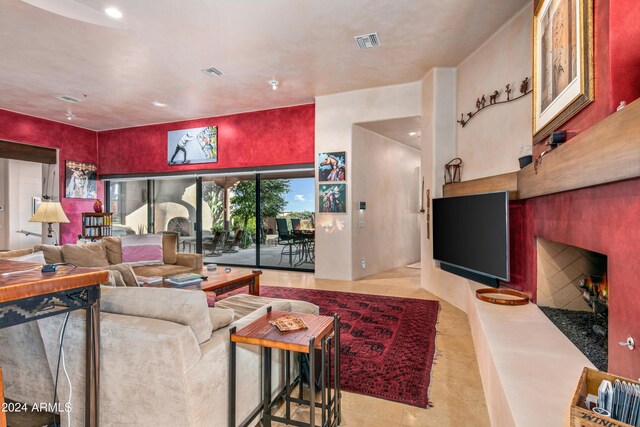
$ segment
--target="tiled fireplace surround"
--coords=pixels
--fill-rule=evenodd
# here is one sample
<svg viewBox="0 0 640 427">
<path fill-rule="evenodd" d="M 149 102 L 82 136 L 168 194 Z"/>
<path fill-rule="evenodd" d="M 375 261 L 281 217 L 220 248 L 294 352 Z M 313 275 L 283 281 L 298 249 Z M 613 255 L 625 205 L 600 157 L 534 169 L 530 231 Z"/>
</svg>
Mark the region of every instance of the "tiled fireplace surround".
<svg viewBox="0 0 640 427">
<path fill-rule="evenodd" d="M 609 307 L 609 372 L 632 378 L 640 378 L 640 350 L 631 351 L 618 345 L 618 341 L 625 341 L 628 335 L 640 341 L 640 179 L 625 181 L 514 202 L 510 206 L 512 246 L 512 282 L 510 286 L 527 293 L 535 303 L 537 291 L 537 237 L 574 246 L 607 255 L 608 259 Z"/>
</svg>

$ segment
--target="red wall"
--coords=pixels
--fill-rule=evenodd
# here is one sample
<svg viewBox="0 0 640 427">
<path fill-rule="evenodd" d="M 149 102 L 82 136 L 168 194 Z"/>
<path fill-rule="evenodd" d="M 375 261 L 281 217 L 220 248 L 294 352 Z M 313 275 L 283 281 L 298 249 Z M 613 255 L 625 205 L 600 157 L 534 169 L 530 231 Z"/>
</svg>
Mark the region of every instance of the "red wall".
<svg viewBox="0 0 640 427">
<path fill-rule="evenodd" d="M 55 148 L 59 149 L 59 192 L 62 205 L 71 223 L 61 225 L 61 244 L 74 242 L 81 231 L 81 212 L 92 211 L 93 200 L 64 199 L 64 160 L 72 160 L 97 164 L 99 175 L 171 172 L 190 170 L 250 167 L 308 163 L 314 163 L 314 129 L 315 105 L 308 105 L 283 108 L 247 113 L 101 132 L 97 133 L 70 125 L 37 118 L 0 109 L 0 139 Z M 167 166 L 167 131 L 201 126 L 218 125 L 218 163 L 180 166 Z M 98 196 L 103 198 L 103 187 L 98 182 Z"/>
<path fill-rule="evenodd" d="M 516 249 L 519 261 L 524 261 L 523 275 L 520 282 L 514 281 L 513 286 L 527 293 L 535 302 L 537 273 L 536 250 L 536 238 L 540 237 L 608 255 L 609 311 L 609 372 L 636 379 L 640 374 L 640 352 L 618 347 L 618 341 L 625 341 L 628 335 L 640 339 L 640 179 L 622 182 L 610 184 L 516 202 L 524 207 L 523 217 L 518 217 L 518 227 L 512 228 L 512 241 L 520 241 L 524 244 Z"/>
<path fill-rule="evenodd" d="M 602 253 L 608 256 L 609 308 L 609 372 L 632 378 L 640 377 L 640 352 L 627 350 L 617 344 L 630 336 L 640 340 L 640 178 L 628 181 L 515 202 L 510 211 L 516 219 L 511 228 L 512 256 L 512 268 L 519 273 L 510 285 L 527 293 L 535 300 L 537 275 L 536 238 L 540 237 Z M 573 137 L 613 113 L 623 99 L 629 104 L 640 96 L 640 24 L 640 0 L 594 0 L 594 42 L 595 100 L 560 128 L 569 131 L 569 137 Z M 534 156 L 548 147 L 539 145 L 534 147 Z"/>
<path fill-rule="evenodd" d="M 99 132 L 99 153 L 100 175 L 174 172 L 179 171 L 263 166 L 308 163 L 314 163 L 314 129 L 315 105 L 305 105 L 224 116 Z M 218 126 L 218 163 L 169 166 L 167 156 L 167 131 L 194 128 L 205 126 Z"/>
<path fill-rule="evenodd" d="M 65 185 L 65 160 L 72 160 L 97 164 L 97 136 L 96 132 L 60 123 L 24 115 L 0 109 L 0 139 L 49 147 L 59 149 L 59 170 L 57 174 L 59 178 L 59 191 L 61 203 L 70 223 L 60 225 L 60 243 L 66 243 L 75 242 L 81 231 L 81 212 L 92 211 L 93 200 L 67 199 L 63 197 Z M 98 182 L 98 197 L 102 198 L 102 186 Z"/>
<path fill-rule="evenodd" d="M 640 50 L 637 45 L 640 38 L 640 1 L 634 0 L 594 0 L 594 67 L 595 99 L 579 113 L 559 128 L 568 131 L 568 138 L 571 138 L 613 113 L 623 99 L 629 104 L 640 96 Z M 548 148 L 538 143 L 533 150 L 535 156 Z"/>
</svg>

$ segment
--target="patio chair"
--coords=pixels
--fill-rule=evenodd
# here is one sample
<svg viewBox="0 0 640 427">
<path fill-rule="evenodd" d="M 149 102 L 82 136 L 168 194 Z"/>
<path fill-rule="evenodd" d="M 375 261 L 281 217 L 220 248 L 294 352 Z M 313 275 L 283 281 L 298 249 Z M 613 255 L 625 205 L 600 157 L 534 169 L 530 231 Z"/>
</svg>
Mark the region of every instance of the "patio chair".
<svg viewBox="0 0 640 427">
<path fill-rule="evenodd" d="M 281 218 L 276 220 L 278 235 L 278 245 L 282 245 L 283 247 L 279 264 L 281 264 L 283 258 L 286 254 L 289 258 L 289 264 L 293 267 L 293 255 L 297 256 L 299 252 L 296 238 L 289 231 L 286 219 Z"/>
<path fill-rule="evenodd" d="M 239 251 L 233 248 L 239 246 L 240 243 L 244 235 L 244 230 L 240 229 L 237 229 L 234 234 L 234 238 L 232 239 L 228 239 L 224 244 L 224 246 L 222 252 L 225 253 L 235 253 Z"/>
<path fill-rule="evenodd" d="M 228 236 L 228 232 L 223 231 L 219 231 L 214 234 L 213 238 L 208 239 L 204 239 L 202 244 L 203 248 L 203 252 L 205 256 L 220 256 L 223 254 L 219 249 L 223 248 Z M 208 249 L 209 253 L 206 252 Z"/>
</svg>

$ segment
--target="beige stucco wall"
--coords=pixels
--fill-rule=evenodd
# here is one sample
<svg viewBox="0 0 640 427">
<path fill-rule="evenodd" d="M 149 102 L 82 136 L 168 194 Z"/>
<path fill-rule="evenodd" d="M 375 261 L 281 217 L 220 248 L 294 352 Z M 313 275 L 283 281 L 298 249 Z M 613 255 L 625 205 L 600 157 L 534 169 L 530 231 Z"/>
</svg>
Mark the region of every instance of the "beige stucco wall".
<svg viewBox="0 0 640 427">
<path fill-rule="evenodd" d="M 527 76 L 531 80 L 532 69 L 531 33 L 532 7 L 529 3 L 479 48 L 457 66 L 456 120 L 461 114 L 476 111 L 475 100 L 485 94 L 488 104 L 490 95 L 497 89 L 501 92 L 498 101 L 506 100 L 505 85 L 510 84 L 513 89 L 512 98 L 519 95 L 520 82 Z M 521 146 L 531 145 L 531 94 L 523 98 L 509 103 L 493 106 L 482 111 L 463 128 L 456 124 L 457 144 L 457 154 L 464 162 L 462 180 L 468 180 L 515 171 L 519 169 L 518 159 Z"/>
<path fill-rule="evenodd" d="M 347 214 L 335 214 L 319 213 L 316 187 L 316 278 L 344 280 L 351 280 L 354 276 L 352 269 L 352 232 L 353 214 L 358 208 L 358 200 L 354 200 L 352 192 L 352 176 L 351 171 L 353 156 L 352 130 L 355 123 L 417 116 L 421 115 L 421 81 L 409 83 L 316 97 L 315 114 L 315 148 L 316 154 L 323 152 L 346 151 Z"/>
<path fill-rule="evenodd" d="M 420 260 L 420 241 L 419 186 L 418 175 L 420 163 L 420 151 L 356 125 L 353 129 L 352 190 L 355 205 L 352 218 L 352 278 L 357 279 L 398 267 L 409 265 Z M 366 210 L 360 210 L 357 205 L 361 201 L 366 202 Z M 361 263 L 361 259 L 365 259 L 365 268 Z"/>
</svg>

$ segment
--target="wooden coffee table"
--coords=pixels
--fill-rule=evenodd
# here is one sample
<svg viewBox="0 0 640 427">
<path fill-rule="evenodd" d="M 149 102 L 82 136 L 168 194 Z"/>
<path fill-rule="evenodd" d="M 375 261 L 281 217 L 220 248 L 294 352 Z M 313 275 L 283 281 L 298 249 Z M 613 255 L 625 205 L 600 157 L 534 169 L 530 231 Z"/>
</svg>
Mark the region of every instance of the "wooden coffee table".
<svg viewBox="0 0 640 427">
<path fill-rule="evenodd" d="M 141 286 L 148 287 L 158 287 L 208 291 L 214 292 L 217 296 L 243 287 L 248 286 L 250 295 L 259 296 L 260 290 L 260 282 L 259 277 L 263 271 L 247 268 L 232 267 L 231 272 L 225 272 L 225 267 L 219 266 L 216 271 L 207 271 L 206 266 L 200 273 L 208 279 L 204 280 L 198 285 L 192 286 L 176 286 L 164 280 L 160 283 L 151 285 L 145 283 Z"/>
<path fill-rule="evenodd" d="M 217 270 L 212 272 L 206 270 L 206 266 L 202 272 L 203 276 L 208 276 L 208 279 L 203 281 L 199 286 L 202 291 L 212 291 L 219 295 L 235 290 L 244 286 L 248 286 L 249 294 L 259 296 L 260 292 L 259 282 L 262 271 L 254 269 L 232 267 L 230 272 L 225 272 L 225 268 L 219 266 Z"/>
</svg>

